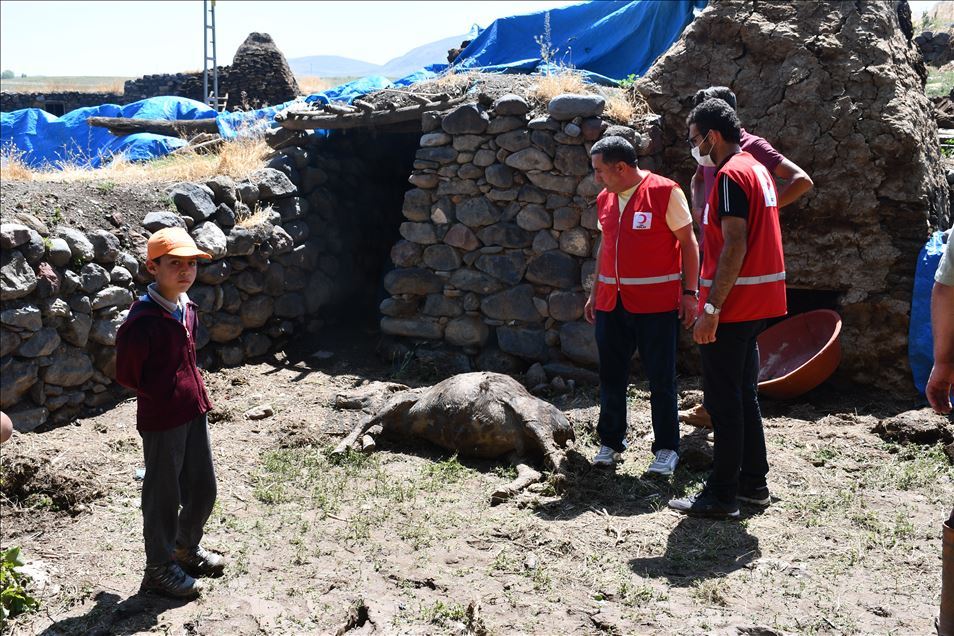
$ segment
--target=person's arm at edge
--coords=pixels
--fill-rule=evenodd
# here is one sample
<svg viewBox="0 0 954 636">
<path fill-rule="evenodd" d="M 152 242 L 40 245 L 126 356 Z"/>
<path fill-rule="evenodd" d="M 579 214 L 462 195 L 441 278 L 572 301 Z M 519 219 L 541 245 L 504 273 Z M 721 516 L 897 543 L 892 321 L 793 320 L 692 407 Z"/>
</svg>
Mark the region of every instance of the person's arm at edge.
<svg viewBox="0 0 954 636">
<path fill-rule="evenodd" d="M 701 227 L 702 221 L 702 216 L 706 201 L 706 194 L 704 190 L 705 183 L 704 174 L 702 167 L 698 167 L 692 178 L 690 191 L 691 199 L 691 210 L 693 219 L 697 225 Z"/>
<path fill-rule="evenodd" d="M 691 223 L 673 232 L 680 245 L 682 259 L 683 281 L 683 289 L 699 291 L 699 248 Z M 689 329 L 695 320 L 698 303 L 697 297 L 683 294 L 680 301 L 679 317 L 683 322 L 684 328 Z"/>
<path fill-rule="evenodd" d="M 134 390 L 139 390 L 143 370 L 150 351 L 150 342 L 152 338 L 151 330 L 146 328 L 141 318 L 139 323 L 129 325 L 127 329 L 120 329 L 116 343 L 116 381 L 120 384 Z"/>
<path fill-rule="evenodd" d="M 803 169 L 787 158 L 783 158 L 773 171 L 774 175 L 785 182 L 778 191 L 778 208 L 782 208 L 795 202 L 813 187 L 813 181 Z"/>
<path fill-rule="evenodd" d="M 935 281 L 932 292 L 931 315 L 934 344 L 934 363 L 926 386 L 925 393 L 930 404 L 937 413 L 944 414 L 950 413 L 952 409 L 950 395 L 954 381 L 954 287 Z"/>
<path fill-rule="evenodd" d="M 602 234 L 599 234 L 596 239 L 597 243 L 596 268 L 594 273 L 594 277 L 589 296 L 585 304 L 584 311 L 584 317 L 587 322 L 591 324 L 595 323 L 595 301 L 597 281 L 599 274 L 599 265 L 601 260 L 602 238 Z"/>
</svg>

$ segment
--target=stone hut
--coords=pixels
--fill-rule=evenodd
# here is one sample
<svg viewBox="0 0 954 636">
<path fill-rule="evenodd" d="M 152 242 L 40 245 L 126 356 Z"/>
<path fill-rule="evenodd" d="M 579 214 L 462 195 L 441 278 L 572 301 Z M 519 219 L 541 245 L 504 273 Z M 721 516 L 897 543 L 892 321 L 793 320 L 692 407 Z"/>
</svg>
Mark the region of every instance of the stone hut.
<svg viewBox="0 0 954 636">
<path fill-rule="evenodd" d="M 220 95 L 229 94 L 229 103 L 233 106 L 246 106 L 242 103 L 243 93 L 248 106 L 255 107 L 279 104 L 293 99 L 301 94 L 299 87 L 285 57 L 269 34 L 254 32 L 249 35 L 236 52 L 229 70 L 227 80 L 219 86 Z"/>
</svg>

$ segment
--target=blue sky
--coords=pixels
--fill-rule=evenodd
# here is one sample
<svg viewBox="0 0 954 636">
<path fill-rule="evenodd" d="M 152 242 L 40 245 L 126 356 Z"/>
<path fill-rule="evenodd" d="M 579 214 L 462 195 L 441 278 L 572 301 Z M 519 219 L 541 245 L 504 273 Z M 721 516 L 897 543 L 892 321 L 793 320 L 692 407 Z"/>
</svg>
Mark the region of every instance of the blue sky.
<svg viewBox="0 0 954 636">
<path fill-rule="evenodd" d="M 0 1 L 0 67 L 31 75 L 130 76 L 201 69 L 203 64 L 203 3 L 199 0 L 178 1 L 70 2 L 35 1 Z M 375 63 L 383 63 L 421 44 L 464 33 L 475 23 L 485 27 L 496 18 L 576 4 L 578 0 L 521 0 L 501 2 L 451 1 L 425 2 L 306 2 L 217 0 L 216 9 L 218 63 L 229 64 L 237 48 L 251 31 L 269 32 L 287 58 L 315 55 L 338 55 Z"/>
</svg>

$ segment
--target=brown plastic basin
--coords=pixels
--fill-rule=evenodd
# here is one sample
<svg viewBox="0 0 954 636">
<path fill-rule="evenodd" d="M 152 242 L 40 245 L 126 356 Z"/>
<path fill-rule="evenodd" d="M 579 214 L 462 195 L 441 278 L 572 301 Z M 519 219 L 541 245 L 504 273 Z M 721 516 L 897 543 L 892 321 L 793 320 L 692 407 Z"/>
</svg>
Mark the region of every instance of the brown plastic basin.
<svg viewBox="0 0 954 636">
<path fill-rule="evenodd" d="M 761 333 L 757 338 L 760 352 L 759 392 L 773 399 L 789 399 L 803 394 L 819 385 L 833 374 L 842 359 L 839 338 L 841 327 L 841 317 L 833 310 L 821 309 L 799 314 L 775 324 Z"/>
</svg>

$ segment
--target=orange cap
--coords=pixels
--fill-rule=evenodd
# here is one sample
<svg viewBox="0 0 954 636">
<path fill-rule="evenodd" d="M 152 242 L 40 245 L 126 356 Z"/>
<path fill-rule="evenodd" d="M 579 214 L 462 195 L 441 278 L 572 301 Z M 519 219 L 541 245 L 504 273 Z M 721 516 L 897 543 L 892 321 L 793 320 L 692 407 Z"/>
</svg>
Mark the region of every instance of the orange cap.
<svg viewBox="0 0 954 636">
<path fill-rule="evenodd" d="M 165 255 L 170 255 L 184 257 L 196 257 L 211 259 L 211 255 L 200 250 L 186 230 L 179 227 L 167 227 L 156 231 L 149 239 L 147 245 L 147 259 L 153 260 Z"/>
</svg>

